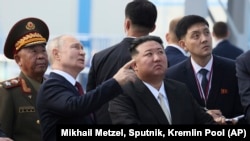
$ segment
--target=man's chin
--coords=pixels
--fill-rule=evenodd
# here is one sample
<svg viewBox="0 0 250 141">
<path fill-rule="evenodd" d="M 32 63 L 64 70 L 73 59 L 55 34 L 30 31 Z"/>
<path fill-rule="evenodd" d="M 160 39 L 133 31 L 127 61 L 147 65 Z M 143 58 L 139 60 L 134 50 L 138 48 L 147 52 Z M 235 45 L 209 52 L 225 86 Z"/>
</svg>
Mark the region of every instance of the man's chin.
<svg viewBox="0 0 250 141">
<path fill-rule="evenodd" d="M 47 67 L 45 68 L 40 68 L 35 71 L 35 72 L 37 75 L 41 75 L 45 74 L 45 73 L 47 69 Z"/>
</svg>

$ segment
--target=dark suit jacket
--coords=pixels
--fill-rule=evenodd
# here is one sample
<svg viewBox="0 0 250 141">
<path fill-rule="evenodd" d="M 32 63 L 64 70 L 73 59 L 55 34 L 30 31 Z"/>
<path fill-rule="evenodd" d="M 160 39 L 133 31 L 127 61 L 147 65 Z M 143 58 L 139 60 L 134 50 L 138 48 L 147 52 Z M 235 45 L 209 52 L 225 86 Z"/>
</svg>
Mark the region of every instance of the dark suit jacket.
<svg viewBox="0 0 250 141">
<path fill-rule="evenodd" d="M 56 126 L 59 124 L 94 124 L 94 122 L 89 115 L 94 111 L 98 109 L 101 105 L 110 100 L 122 92 L 122 90 L 117 81 L 113 79 L 108 80 L 94 90 L 90 91 L 85 94 L 81 96 L 79 94 L 75 87 L 63 77 L 61 75 L 51 72 L 49 77 L 42 85 L 38 94 L 37 101 L 37 107 L 39 115 L 41 120 L 42 136 L 44 141 L 56 141 Z"/>
<path fill-rule="evenodd" d="M 165 52 L 167 56 L 168 62 L 168 67 L 170 67 L 188 58 L 188 57 L 184 55 L 181 51 L 176 48 L 171 46 L 167 46 L 165 49 Z"/>
<path fill-rule="evenodd" d="M 88 91 L 94 89 L 100 84 L 104 81 L 110 78 L 125 64 L 132 59 L 130 55 L 129 50 L 130 45 L 134 38 L 124 38 L 121 42 L 113 46 L 99 52 L 94 55 L 92 61 L 91 67 L 88 75 L 87 90 Z M 99 110 L 95 112 L 95 117 L 98 125 L 99 124 L 111 124 L 111 121 L 108 112 L 108 103 L 105 103 Z"/>
<path fill-rule="evenodd" d="M 244 52 L 243 51 L 243 50 L 230 43 L 228 40 L 224 40 L 218 44 L 213 50 L 213 54 L 224 57 L 229 58 L 235 60 L 236 58 L 237 57 Z"/>
<path fill-rule="evenodd" d="M 250 51 L 248 51 L 240 55 L 236 60 L 236 69 L 237 73 L 236 74 L 238 78 L 239 93 L 240 95 L 242 104 L 244 108 L 245 114 L 248 124 L 250 124 L 250 89 L 250 55 Z"/>
<path fill-rule="evenodd" d="M 3 130 L 0 129 L 0 137 L 6 137 L 6 135 Z"/>
<path fill-rule="evenodd" d="M 1 127 L 8 137 L 12 138 L 16 141 L 40 141 L 41 139 L 41 134 L 39 120 L 35 107 L 37 92 L 31 83 L 23 73 L 21 71 L 20 76 L 0 83 L 0 121 Z"/>
<path fill-rule="evenodd" d="M 208 98 L 206 107 L 209 109 L 220 109 L 225 117 L 230 118 L 237 116 L 243 113 L 242 105 L 241 105 L 238 91 L 238 87 L 236 75 L 235 63 L 233 60 L 213 55 L 213 65 L 212 63 L 213 74 L 211 80 L 212 80 L 211 85 L 211 89 L 209 93 L 209 97 Z M 205 105 L 204 101 L 200 96 L 196 80 L 192 66 L 190 58 L 168 69 L 166 74 L 167 78 L 171 78 L 178 81 L 182 82 L 186 84 L 197 101 L 203 108 Z"/>
<path fill-rule="evenodd" d="M 114 124 L 169 124 L 167 119 L 158 102 L 149 89 L 145 85 L 141 80 L 137 79 L 134 83 L 130 83 L 123 87 L 124 93 L 120 95 L 114 99 L 110 101 L 109 106 L 109 110 L 113 125 Z M 172 118 L 172 124 L 210 124 L 214 123 L 212 117 L 205 112 L 196 102 L 194 98 L 193 98 L 185 84 L 173 80 L 167 79 L 164 82 L 165 90 L 167 94 L 171 114 Z"/>
</svg>

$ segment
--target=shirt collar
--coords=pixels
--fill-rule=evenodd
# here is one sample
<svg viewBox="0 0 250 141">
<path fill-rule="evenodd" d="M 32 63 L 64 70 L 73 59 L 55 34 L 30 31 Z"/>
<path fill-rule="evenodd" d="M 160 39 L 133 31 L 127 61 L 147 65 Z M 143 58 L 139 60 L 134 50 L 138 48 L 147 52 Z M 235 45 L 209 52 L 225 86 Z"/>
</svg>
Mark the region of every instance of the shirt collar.
<svg viewBox="0 0 250 141">
<path fill-rule="evenodd" d="M 175 48 L 182 52 L 183 55 L 188 56 L 188 54 L 184 49 L 177 45 L 173 44 L 169 44 L 167 45 Z"/>
<path fill-rule="evenodd" d="M 70 82 L 73 86 L 75 85 L 76 81 L 71 75 L 63 71 L 59 70 L 53 70 L 51 71 L 60 75 Z"/>
<path fill-rule="evenodd" d="M 163 97 L 166 97 L 165 87 L 164 84 L 163 80 L 160 88 L 159 91 L 151 85 L 148 83 L 143 81 L 143 82 L 146 86 L 151 92 L 157 100 L 159 93 L 163 94 Z"/>
<path fill-rule="evenodd" d="M 220 39 L 216 41 L 215 42 L 214 47 L 215 47 L 220 43 L 226 39 Z"/>
<path fill-rule="evenodd" d="M 202 68 L 204 68 L 210 72 L 211 72 L 213 59 L 213 58 L 212 54 L 211 57 L 209 61 L 206 65 L 205 67 L 202 67 L 195 62 L 191 56 L 191 63 L 195 72 L 196 75 L 200 70 Z"/>
</svg>

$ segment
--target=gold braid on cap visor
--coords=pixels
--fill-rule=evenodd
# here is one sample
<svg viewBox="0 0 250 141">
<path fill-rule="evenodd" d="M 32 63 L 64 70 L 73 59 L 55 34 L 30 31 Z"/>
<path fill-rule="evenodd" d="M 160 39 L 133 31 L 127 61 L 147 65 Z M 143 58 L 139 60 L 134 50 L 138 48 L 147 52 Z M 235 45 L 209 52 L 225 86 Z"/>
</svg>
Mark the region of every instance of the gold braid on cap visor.
<svg viewBox="0 0 250 141">
<path fill-rule="evenodd" d="M 46 39 L 44 37 L 43 38 L 41 34 L 37 33 L 30 33 L 26 35 L 16 42 L 15 47 L 17 52 L 21 47 L 22 47 L 28 44 L 33 43 L 46 42 Z"/>
</svg>

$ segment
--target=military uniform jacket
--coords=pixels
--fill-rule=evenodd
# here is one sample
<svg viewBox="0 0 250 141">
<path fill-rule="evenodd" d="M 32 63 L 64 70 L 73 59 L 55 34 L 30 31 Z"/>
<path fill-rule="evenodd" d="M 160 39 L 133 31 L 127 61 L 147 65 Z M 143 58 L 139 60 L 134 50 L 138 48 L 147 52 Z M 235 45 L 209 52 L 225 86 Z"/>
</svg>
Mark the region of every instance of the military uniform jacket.
<svg viewBox="0 0 250 141">
<path fill-rule="evenodd" d="M 41 139 L 40 126 L 37 113 L 35 107 L 36 98 L 37 92 L 30 82 L 22 72 L 21 72 L 19 76 L 19 77 L 1 82 L 0 83 L 0 120 L 1 128 L 3 129 L 7 136 L 15 140 L 16 141 L 40 141 Z"/>
</svg>

